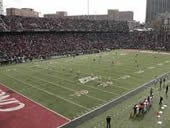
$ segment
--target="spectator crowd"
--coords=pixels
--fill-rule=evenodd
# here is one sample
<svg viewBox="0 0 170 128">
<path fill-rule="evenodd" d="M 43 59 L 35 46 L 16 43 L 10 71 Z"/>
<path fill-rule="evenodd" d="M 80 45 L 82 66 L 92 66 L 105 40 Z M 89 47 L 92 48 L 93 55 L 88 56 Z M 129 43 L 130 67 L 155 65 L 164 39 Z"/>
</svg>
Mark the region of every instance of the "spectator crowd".
<svg viewBox="0 0 170 128">
<path fill-rule="evenodd" d="M 64 31 L 86 31 L 84 32 L 90 31 L 94 31 L 113 32 L 128 31 L 128 27 L 126 22 L 102 20 L 88 20 L 63 18 L 57 18 L 59 19 L 51 18 L 39 18 L 31 17 L 33 18 L 14 16 L 0 16 L 0 28 L 4 28 L 0 30 L 1 31 L 55 31 L 59 32 Z M 3 26 L 5 27 L 2 27 Z"/>
<path fill-rule="evenodd" d="M 15 63 L 26 61 L 27 59 L 31 60 L 34 58 L 47 58 L 52 56 L 71 55 L 75 55 L 91 53 L 98 52 L 111 49 L 133 49 L 156 50 L 163 50 L 167 51 L 170 50 L 170 46 L 169 41 L 170 37 L 167 35 L 152 31 L 150 32 L 129 32 L 127 23 L 123 22 L 113 21 L 95 21 L 83 20 L 61 19 L 32 18 L 14 17 L 0 16 L 0 61 L 4 58 L 10 62 L 17 62 Z"/>
</svg>

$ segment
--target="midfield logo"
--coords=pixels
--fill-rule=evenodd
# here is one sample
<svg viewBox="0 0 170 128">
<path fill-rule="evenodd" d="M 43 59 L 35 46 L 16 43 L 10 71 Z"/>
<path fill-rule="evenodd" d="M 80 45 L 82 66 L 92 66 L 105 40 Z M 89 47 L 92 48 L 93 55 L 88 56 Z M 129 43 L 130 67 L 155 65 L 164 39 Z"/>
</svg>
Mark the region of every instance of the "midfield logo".
<svg viewBox="0 0 170 128">
<path fill-rule="evenodd" d="M 0 112 L 10 112 L 19 110 L 23 108 L 24 108 L 25 104 L 20 102 L 20 101 L 12 97 L 11 96 L 11 95 L 6 92 L 5 92 L 0 89 Z"/>
</svg>

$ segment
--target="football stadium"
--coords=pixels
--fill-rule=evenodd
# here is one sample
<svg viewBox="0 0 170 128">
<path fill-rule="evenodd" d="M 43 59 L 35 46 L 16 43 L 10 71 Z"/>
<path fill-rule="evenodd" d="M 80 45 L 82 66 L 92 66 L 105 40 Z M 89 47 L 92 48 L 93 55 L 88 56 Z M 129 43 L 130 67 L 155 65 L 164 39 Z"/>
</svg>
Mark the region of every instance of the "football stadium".
<svg viewBox="0 0 170 128">
<path fill-rule="evenodd" d="M 170 33 L 161 29 L 160 31 L 154 30 L 138 30 L 130 31 L 127 21 L 82 19 L 74 19 L 70 17 L 55 18 L 19 16 L 0 15 L 0 128 L 169 128 L 170 124 L 170 95 L 168 89 L 170 85 Z"/>
</svg>

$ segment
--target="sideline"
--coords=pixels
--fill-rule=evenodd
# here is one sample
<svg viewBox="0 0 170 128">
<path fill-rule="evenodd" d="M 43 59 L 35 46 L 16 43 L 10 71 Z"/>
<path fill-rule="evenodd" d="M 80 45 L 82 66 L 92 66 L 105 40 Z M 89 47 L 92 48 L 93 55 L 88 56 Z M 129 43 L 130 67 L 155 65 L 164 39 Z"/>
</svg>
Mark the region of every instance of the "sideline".
<svg viewBox="0 0 170 128">
<path fill-rule="evenodd" d="M 67 123 L 62 127 L 58 127 L 61 128 L 75 128 L 87 121 L 103 113 L 112 108 L 118 104 L 119 104 L 133 96 L 140 92 L 141 92 L 147 88 L 154 85 L 156 80 L 170 75 L 170 72 L 168 72 L 161 75 L 155 79 L 154 79 L 131 91 L 115 99 L 114 99 L 111 101 L 97 108 L 96 109 L 89 112 L 73 120 L 69 123 Z"/>
</svg>

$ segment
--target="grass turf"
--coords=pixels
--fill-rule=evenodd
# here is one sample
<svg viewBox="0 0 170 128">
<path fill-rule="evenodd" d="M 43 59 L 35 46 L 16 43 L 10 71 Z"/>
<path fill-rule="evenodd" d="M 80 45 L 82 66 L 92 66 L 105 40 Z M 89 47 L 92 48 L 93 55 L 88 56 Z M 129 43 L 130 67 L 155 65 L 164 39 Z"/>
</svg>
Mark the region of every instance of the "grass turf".
<svg viewBox="0 0 170 128">
<path fill-rule="evenodd" d="M 80 56 L 73 58 L 72 57 L 52 60 L 34 62 L 0 67 L 0 82 L 9 87 L 21 93 L 39 103 L 71 119 L 73 119 L 101 105 L 106 103 L 112 99 L 118 97 L 123 94 L 141 85 L 157 76 L 169 71 L 170 61 L 169 55 L 155 54 L 146 53 L 132 52 L 124 50 L 115 50 L 113 51 L 90 55 L 86 55 Z M 82 85 L 78 79 L 88 76 L 97 76 L 99 79 L 83 84 Z M 99 86 L 98 85 L 105 82 L 110 81 L 114 83 L 107 87 Z M 82 90 L 87 90 L 88 94 L 77 96 Z M 140 71 L 145 71 L 141 73 Z"/>
<path fill-rule="evenodd" d="M 93 120 L 88 121 L 77 128 L 105 128 L 106 126 L 106 118 L 108 115 L 111 116 L 111 127 L 116 128 L 160 128 L 169 128 L 170 124 L 170 105 L 169 107 L 170 97 L 165 96 L 165 89 L 164 89 L 161 91 L 159 91 L 159 86 L 158 84 L 153 87 L 152 87 L 154 91 L 154 95 L 153 102 L 152 106 L 148 112 L 144 114 L 144 116 L 141 115 L 134 118 L 130 118 L 130 114 L 133 110 L 132 109 L 134 105 L 142 101 L 149 96 L 149 92 L 150 88 L 149 88 L 133 97 L 120 104 L 104 113 L 99 116 L 92 119 Z M 163 105 L 161 106 L 166 105 L 168 106 L 164 109 L 165 110 L 160 109 L 159 102 L 160 96 L 164 96 Z M 163 114 L 160 114 L 160 118 L 157 117 L 157 112 L 160 112 L 158 111 L 163 111 Z M 158 120 L 162 122 L 162 124 L 158 124 Z M 167 95 L 170 96 L 170 94 Z"/>
</svg>

